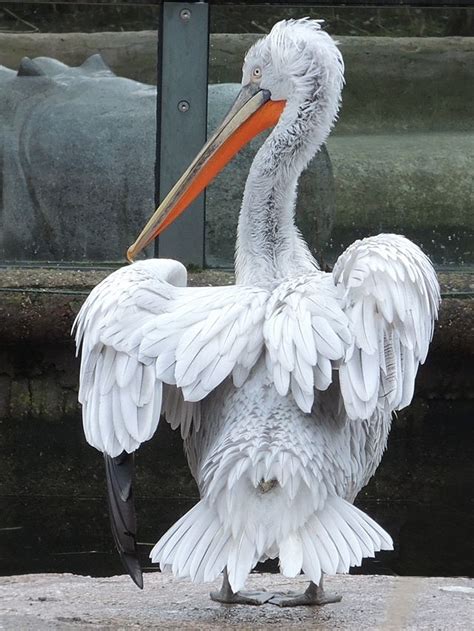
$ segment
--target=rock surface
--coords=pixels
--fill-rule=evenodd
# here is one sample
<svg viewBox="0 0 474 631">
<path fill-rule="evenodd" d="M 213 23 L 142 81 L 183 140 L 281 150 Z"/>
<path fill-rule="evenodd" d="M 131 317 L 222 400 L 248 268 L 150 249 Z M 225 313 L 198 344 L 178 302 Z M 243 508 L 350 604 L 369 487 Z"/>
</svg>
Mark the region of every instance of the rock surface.
<svg viewBox="0 0 474 631">
<path fill-rule="evenodd" d="M 145 589 L 139 592 L 127 577 L 93 578 L 68 574 L 32 575 L 0 578 L 0 627 L 6 631 L 21 629 L 27 631 L 87 629 L 197 629 L 201 631 L 216 629 L 274 629 L 278 626 L 283 629 L 352 630 L 356 629 L 379 630 L 447 631 L 472 629 L 474 594 L 474 581 L 464 578 L 443 578 L 364 576 L 337 576 L 326 579 L 327 589 L 344 595 L 341 603 L 319 607 L 301 607 L 282 609 L 268 603 L 260 607 L 219 604 L 211 601 L 208 596 L 210 589 L 216 589 L 220 583 L 197 585 L 154 572 L 145 576 Z M 251 576 L 246 584 L 248 588 L 283 592 L 304 590 L 307 584 L 302 577 L 293 579 L 268 574 Z"/>
</svg>

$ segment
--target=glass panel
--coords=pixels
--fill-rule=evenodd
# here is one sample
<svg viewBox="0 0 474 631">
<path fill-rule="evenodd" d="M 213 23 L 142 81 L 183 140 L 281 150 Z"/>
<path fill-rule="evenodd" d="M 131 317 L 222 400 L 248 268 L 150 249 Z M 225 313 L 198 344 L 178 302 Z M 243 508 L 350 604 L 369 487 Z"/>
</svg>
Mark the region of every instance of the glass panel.
<svg viewBox="0 0 474 631">
<path fill-rule="evenodd" d="M 474 157 L 473 113 L 471 105 L 474 97 L 474 50 L 471 36 L 474 32 L 473 9 L 413 8 L 230 6 L 214 5 L 211 13 L 210 100 L 210 129 L 216 124 L 237 89 L 234 84 L 240 81 L 240 70 L 245 50 L 279 19 L 308 16 L 325 19 L 323 27 L 338 40 L 344 57 L 346 81 L 339 120 L 327 142 L 327 154 L 324 149 L 310 165 L 300 182 L 297 209 L 300 228 L 323 264 L 332 264 L 340 253 L 357 238 L 384 232 L 402 233 L 419 244 L 437 265 L 466 269 L 473 264 L 473 201 L 472 168 Z M 212 266 L 231 267 L 239 206 L 247 173 L 260 139 L 235 160 L 207 191 L 207 263 Z"/>
<path fill-rule="evenodd" d="M 154 187 L 156 87 L 156 48 L 159 5 L 108 1 L 102 4 L 50 3 L 0 3 L 0 132 L 3 146 L 2 173 L 2 200 L 0 226 L 0 261 L 123 261 L 124 253 L 152 211 L 154 204 Z"/>
<path fill-rule="evenodd" d="M 219 84 L 239 82 L 244 51 L 278 19 L 307 15 L 324 19 L 326 29 L 338 37 L 345 60 L 347 82 L 340 119 L 326 146 L 301 180 L 298 215 L 303 232 L 324 263 L 333 263 L 339 252 L 355 238 L 383 231 L 401 231 L 421 244 L 438 265 L 472 266 L 472 184 L 469 166 L 473 157 L 471 101 L 474 89 L 471 39 L 474 11 L 467 9 L 245 6 L 212 4 L 211 18 L 209 130 L 215 125 L 237 89 Z M 118 261 L 154 206 L 153 178 L 155 114 L 156 28 L 159 6 L 138 2 L 105 2 L 92 5 L 71 3 L 0 3 L 1 48 L 0 53 L 0 114 L 3 143 L 0 260 Z M 232 266 L 236 223 L 245 177 L 260 139 L 247 149 L 208 190 L 206 260 L 209 266 L 228 267 Z M 23 56 L 49 58 L 82 70 L 72 70 L 44 59 L 19 65 Z M 103 62 L 118 76 L 109 76 Z M 125 78 L 141 82 L 140 89 Z"/>
</svg>

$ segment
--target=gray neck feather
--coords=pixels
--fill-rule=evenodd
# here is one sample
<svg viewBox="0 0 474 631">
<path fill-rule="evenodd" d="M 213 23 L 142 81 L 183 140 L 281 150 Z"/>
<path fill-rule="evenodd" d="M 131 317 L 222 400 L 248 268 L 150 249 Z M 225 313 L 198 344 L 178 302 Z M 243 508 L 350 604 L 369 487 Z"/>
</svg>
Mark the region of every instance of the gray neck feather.
<svg viewBox="0 0 474 631">
<path fill-rule="evenodd" d="M 286 278 L 317 269 L 317 264 L 294 223 L 294 212 L 298 179 L 307 164 L 326 139 L 335 116 L 329 116 L 320 103 L 308 102 L 294 109 L 287 107 L 276 127 L 259 150 L 252 164 L 246 184 L 239 220 L 235 262 L 236 283 L 263 286 L 271 286 Z"/>
</svg>

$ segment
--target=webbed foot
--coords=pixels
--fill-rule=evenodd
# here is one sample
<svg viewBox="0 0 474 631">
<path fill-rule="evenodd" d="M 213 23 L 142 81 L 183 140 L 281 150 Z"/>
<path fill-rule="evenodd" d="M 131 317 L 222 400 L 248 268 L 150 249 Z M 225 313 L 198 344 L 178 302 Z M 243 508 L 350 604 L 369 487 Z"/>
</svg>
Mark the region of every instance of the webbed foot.
<svg viewBox="0 0 474 631">
<path fill-rule="evenodd" d="M 254 591 L 245 592 L 241 591 L 234 593 L 232 590 L 228 580 L 227 570 L 224 568 L 224 575 L 222 587 L 219 591 L 211 592 L 210 595 L 211 599 L 218 602 L 229 604 L 261 605 L 269 601 L 274 596 L 274 592 Z"/>
<path fill-rule="evenodd" d="M 304 593 L 298 594 L 276 594 L 267 602 L 283 607 L 306 606 L 321 606 L 326 604 L 340 602 L 342 598 L 340 595 L 331 593 L 325 592 L 322 586 L 322 579 L 319 586 L 312 582 L 310 584 Z"/>
<path fill-rule="evenodd" d="M 272 592 L 243 592 L 245 591 L 227 594 L 221 590 L 217 592 L 211 592 L 210 595 L 211 599 L 215 601 L 227 604 L 261 605 L 271 600 L 274 595 Z"/>
</svg>

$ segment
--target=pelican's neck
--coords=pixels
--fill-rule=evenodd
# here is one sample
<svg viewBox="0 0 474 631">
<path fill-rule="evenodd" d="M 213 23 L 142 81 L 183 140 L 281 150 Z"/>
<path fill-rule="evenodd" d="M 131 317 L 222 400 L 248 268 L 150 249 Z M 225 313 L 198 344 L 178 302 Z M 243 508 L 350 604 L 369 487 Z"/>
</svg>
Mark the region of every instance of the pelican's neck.
<svg viewBox="0 0 474 631">
<path fill-rule="evenodd" d="M 317 152 L 329 133 L 332 121 L 317 122 L 317 109 L 313 102 L 293 110 L 287 106 L 278 124 L 258 152 L 252 164 L 246 184 L 239 219 L 235 261 L 236 283 L 271 287 L 275 282 L 317 268 L 317 264 L 295 225 L 294 214 L 298 179 L 308 162 Z"/>
</svg>

